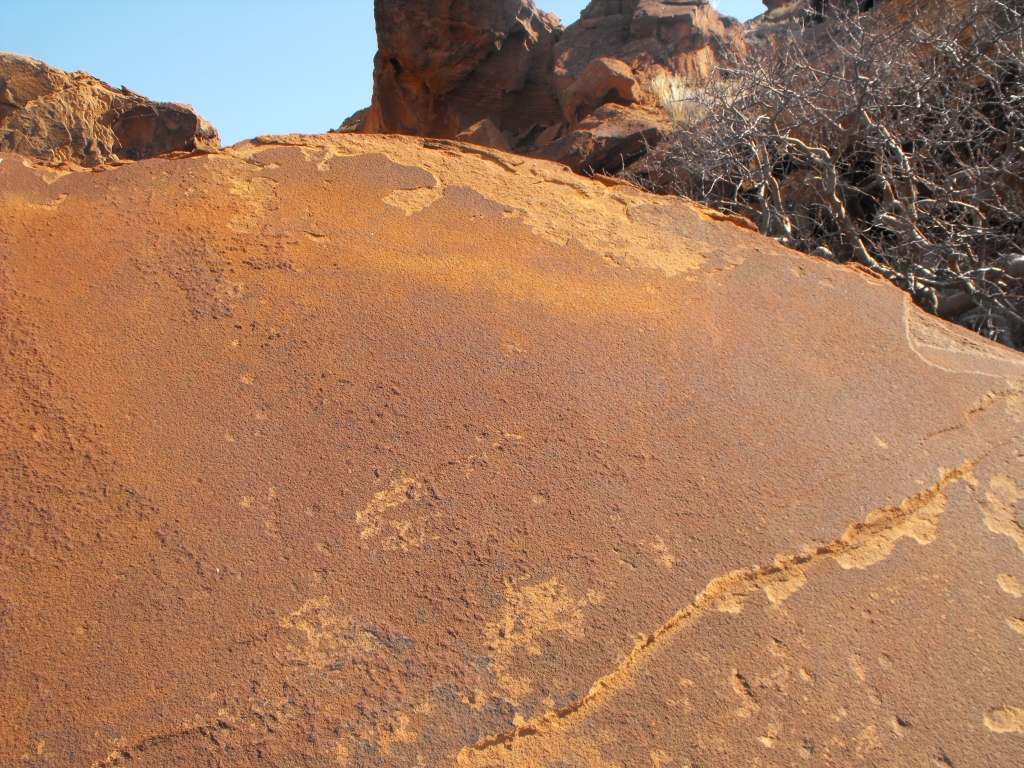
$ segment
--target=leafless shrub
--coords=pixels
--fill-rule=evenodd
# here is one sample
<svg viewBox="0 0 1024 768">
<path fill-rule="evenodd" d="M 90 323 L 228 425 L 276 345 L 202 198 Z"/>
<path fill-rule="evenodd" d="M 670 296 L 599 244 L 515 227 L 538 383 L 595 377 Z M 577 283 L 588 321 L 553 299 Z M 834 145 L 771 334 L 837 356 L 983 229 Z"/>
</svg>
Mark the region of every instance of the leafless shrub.
<svg viewBox="0 0 1024 768">
<path fill-rule="evenodd" d="M 677 127 L 687 124 L 698 122 L 699 118 L 703 113 L 695 96 L 696 92 L 692 83 L 680 75 L 663 72 L 654 76 L 650 81 L 649 88 L 658 101 L 659 105 L 667 112 Z"/>
<path fill-rule="evenodd" d="M 763 233 L 793 247 L 842 261 L 854 260 L 908 291 L 920 306 L 1015 347 L 1024 347 L 1024 60 L 1024 18 L 1020 0 L 948 0 L 908 4 L 884 0 L 868 13 L 835 11 L 827 2 L 799 8 L 750 36 L 748 54 L 731 60 L 712 76 L 687 88 L 669 83 L 660 98 L 679 102 L 668 109 L 678 122 L 675 134 L 631 172 L 636 181 L 662 191 L 671 191 L 754 221 Z"/>
</svg>

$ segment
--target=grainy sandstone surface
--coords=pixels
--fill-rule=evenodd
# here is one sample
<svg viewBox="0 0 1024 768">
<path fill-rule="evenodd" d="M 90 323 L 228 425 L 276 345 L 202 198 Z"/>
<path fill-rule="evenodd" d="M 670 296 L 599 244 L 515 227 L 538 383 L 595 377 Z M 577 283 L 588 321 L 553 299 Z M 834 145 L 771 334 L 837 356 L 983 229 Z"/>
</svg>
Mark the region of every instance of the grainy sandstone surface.
<svg viewBox="0 0 1024 768">
<path fill-rule="evenodd" d="M 917 311 L 899 290 L 859 272 L 798 254 L 676 199 L 648 196 L 613 181 L 581 178 L 560 166 L 449 141 L 355 135 L 263 138 L 211 156 L 140 161 L 98 173 L 60 173 L 0 154 L 0 765 L 49 766 L 1018 766 L 1024 763 L 1024 534 L 1015 504 L 1024 499 L 1024 366 L 1019 355 Z"/>
</svg>

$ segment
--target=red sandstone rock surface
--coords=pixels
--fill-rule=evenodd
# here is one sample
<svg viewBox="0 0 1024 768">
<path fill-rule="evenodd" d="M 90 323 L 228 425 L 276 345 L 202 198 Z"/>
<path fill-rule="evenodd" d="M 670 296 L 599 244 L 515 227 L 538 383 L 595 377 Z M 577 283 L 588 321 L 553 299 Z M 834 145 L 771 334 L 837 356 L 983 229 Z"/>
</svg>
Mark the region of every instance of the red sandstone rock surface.
<svg viewBox="0 0 1024 768">
<path fill-rule="evenodd" d="M 646 85 L 656 74 L 667 72 L 682 75 L 706 74 L 717 52 L 743 47 L 743 27 L 733 19 L 722 16 L 707 3 L 691 3 L 672 0 L 593 0 L 582 12 L 580 20 L 566 28 L 555 48 L 555 75 L 561 94 L 570 88 L 594 59 L 603 56 L 622 60 Z"/>
<path fill-rule="evenodd" d="M 607 103 L 629 105 L 642 102 L 643 94 L 630 68 L 619 60 L 606 57 L 601 57 L 592 60 L 578 77 L 567 88 L 563 96 L 565 119 L 569 126 L 575 127 L 579 121 L 592 114 L 594 110 Z"/>
<path fill-rule="evenodd" d="M 430 0 L 391 0 L 375 6 L 379 51 L 375 60 L 373 104 L 367 113 L 358 113 L 344 123 L 340 132 L 395 133 L 479 141 L 485 145 L 554 159 L 586 172 L 615 170 L 637 155 L 636 148 L 656 144 L 670 127 L 650 87 L 657 76 L 706 74 L 716 55 L 743 46 L 742 26 L 720 15 L 705 2 L 682 3 L 675 0 L 593 0 L 577 22 L 564 28 L 528 0 L 440 3 Z M 606 104 L 645 106 L 638 110 L 605 109 L 606 121 L 593 115 Z M 585 119 L 590 122 L 577 133 L 577 124 Z M 505 136 L 498 141 L 495 130 Z"/>
<path fill-rule="evenodd" d="M 559 30 L 556 19 L 538 10 L 532 0 L 456 0 L 452 2 L 433 2 L 422 0 L 390 0 L 374 5 L 379 49 L 374 64 L 374 100 L 363 130 L 378 133 L 396 133 L 451 138 L 486 118 L 500 130 L 514 134 L 537 125 L 558 122 L 561 112 L 553 82 L 552 46 Z"/>
<path fill-rule="evenodd" d="M 71 163 L 87 166 L 148 158 L 170 152 L 214 149 L 220 145 L 217 131 L 188 105 L 153 102 L 124 88 L 117 90 L 83 72 L 67 73 L 25 56 L 0 52 L 0 150 L 19 153 L 50 164 Z"/>
<path fill-rule="evenodd" d="M 585 173 L 595 171 L 617 171 L 643 155 L 671 128 L 670 123 L 661 111 L 650 107 L 630 108 L 613 103 L 607 103 L 593 111 L 569 133 L 543 146 L 533 154 L 537 157 L 551 159 L 566 164 L 575 171 Z"/>
<path fill-rule="evenodd" d="M 563 166 L 451 141 L 393 136 L 267 137 L 212 155 L 130 162 L 102 173 L 55 171 L 6 152 L 0 163 L 0 761 L 2 766 L 579 766 L 916 765 L 1015 766 L 1024 763 L 1024 527 L 1024 366 L 1021 355 L 919 312 L 902 291 L 858 271 L 801 255 L 680 201 L 573 174 Z"/>
</svg>

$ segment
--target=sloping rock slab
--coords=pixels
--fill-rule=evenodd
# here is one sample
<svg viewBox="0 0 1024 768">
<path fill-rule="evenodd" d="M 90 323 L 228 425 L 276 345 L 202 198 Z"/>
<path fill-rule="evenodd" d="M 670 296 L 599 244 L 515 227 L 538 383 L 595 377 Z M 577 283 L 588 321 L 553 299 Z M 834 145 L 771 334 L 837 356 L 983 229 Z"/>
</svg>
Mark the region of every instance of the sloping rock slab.
<svg viewBox="0 0 1024 768">
<path fill-rule="evenodd" d="M 214 150 L 220 146 L 217 130 L 187 105 L 151 101 L 124 88 L 116 90 L 84 72 L 68 73 L 31 58 L 0 52 L 0 150 L 18 153 L 48 164 L 72 163 L 89 167 L 126 160 L 139 160 L 177 151 Z"/>
<path fill-rule="evenodd" d="M 1021 765 L 1024 761 L 1024 536 L 1017 508 L 1024 497 L 1024 368 L 1018 355 L 917 311 L 900 291 L 859 271 L 803 256 L 731 224 L 710 221 L 685 203 L 481 147 L 399 136 L 268 137 L 217 155 L 132 163 L 103 173 L 56 173 L 5 154 L 0 165 L 0 473 L 0 765 L 457 766 Z"/>
</svg>

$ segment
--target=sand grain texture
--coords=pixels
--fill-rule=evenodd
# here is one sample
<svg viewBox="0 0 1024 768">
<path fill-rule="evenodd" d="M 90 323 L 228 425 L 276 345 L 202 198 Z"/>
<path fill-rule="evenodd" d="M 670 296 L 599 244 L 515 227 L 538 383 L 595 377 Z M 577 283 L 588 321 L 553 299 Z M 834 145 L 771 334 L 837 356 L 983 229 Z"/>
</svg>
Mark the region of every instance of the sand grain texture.
<svg viewBox="0 0 1024 768">
<path fill-rule="evenodd" d="M 861 272 L 803 256 L 677 200 L 644 195 L 621 183 L 580 178 L 562 167 L 455 142 L 388 136 L 270 136 L 209 156 L 139 161 L 101 172 L 58 173 L 3 154 L 0 169 L 0 766 L 147 766 L 1016 766 L 1024 763 L 1023 527 L 1018 509 L 1024 494 L 1024 366 L 1019 355 L 917 311 L 900 291 Z"/>
</svg>

